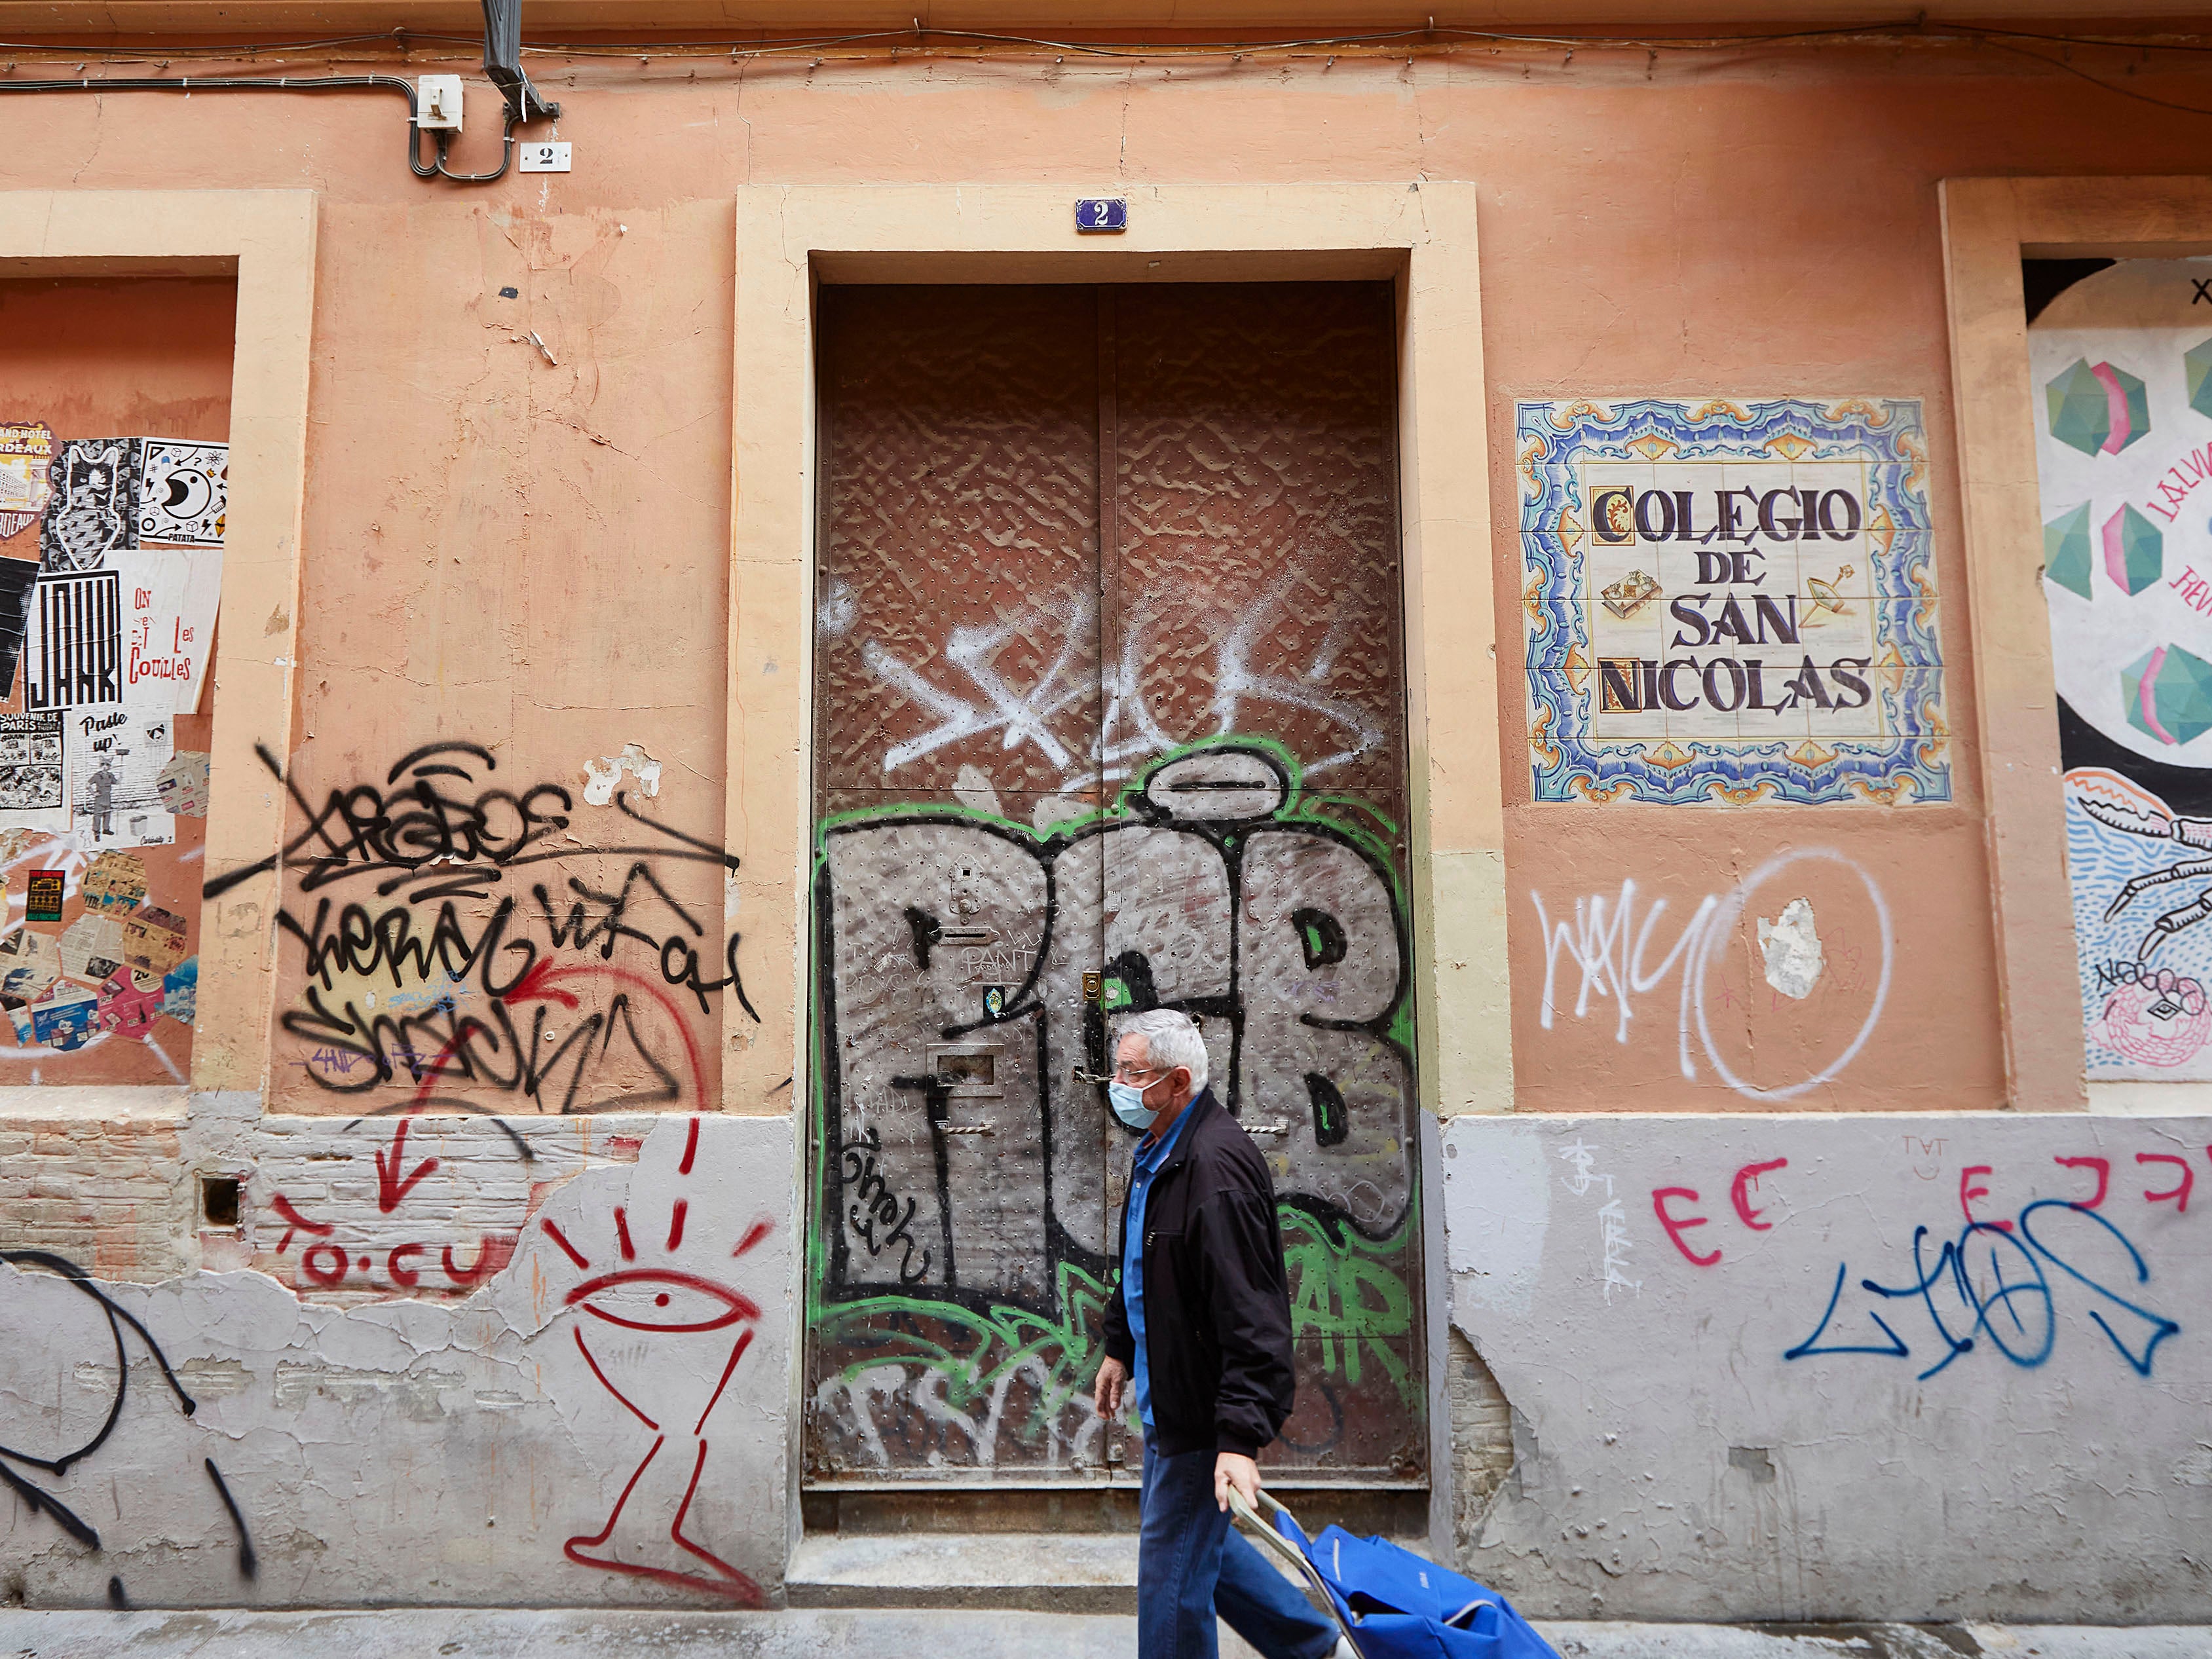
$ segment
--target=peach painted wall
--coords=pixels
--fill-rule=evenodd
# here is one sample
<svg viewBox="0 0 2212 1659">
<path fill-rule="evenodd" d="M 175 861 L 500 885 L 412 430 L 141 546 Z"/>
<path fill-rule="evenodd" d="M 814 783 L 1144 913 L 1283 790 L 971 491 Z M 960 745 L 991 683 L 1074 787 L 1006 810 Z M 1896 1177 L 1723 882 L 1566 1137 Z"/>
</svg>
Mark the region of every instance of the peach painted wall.
<svg viewBox="0 0 2212 1659">
<path fill-rule="evenodd" d="M 2202 166 L 2197 123 L 1989 52 L 1842 46 L 1649 63 L 1643 52 L 1321 63 L 1139 66 L 935 58 L 739 68 L 721 61 L 536 60 L 577 168 L 475 189 L 418 183 L 402 167 L 397 98 L 54 96 L 39 101 L 38 141 L 0 155 L 0 188 L 303 187 L 323 191 L 308 484 L 300 746 L 286 769 L 308 803 L 364 785 L 390 800 L 394 763 L 429 744 L 479 744 L 451 792 L 559 787 L 574 799 L 544 848 L 720 841 L 735 188 L 742 183 L 1062 182 L 1070 198 L 1143 181 L 1479 180 L 1494 522 L 1498 581 L 1517 1103 L 1533 1109 L 1726 1109 L 1761 1104 L 1720 1082 L 1700 1046 L 1682 1075 L 1678 973 L 1636 997 L 1626 1032 L 1612 1000 L 1572 1010 L 1580 975 L 1563 958 L 1552 1029 L 1539 1019 L 1546 954 L 1531 895 L 1556 916 L 1580 895 L 1667 899 L 1649 964 L 1698 902 L 1790 848 L 1836 847 L 1878 884 L 1897 930 L 1889 998 L 1863 1049 L 1837 1080 L 1793 1100 L 1796 1108 L 1983 1108 L 2003 1097 L 1946 347 L 1936 181 L 1962 174 L 2183 172 Z M 1940 806 L 1743 809 L 1531 805 L 1518 687 L 1522 570 L 1510 438 L 1516 398 L 1699 394 L 1917 397 L 1928 425 L 1954 799 Z M 1772 1089 L 1818 1071 L 1866 1015 L 1881 957 L 1865 888 L 1836 866 L 1761 890 L 1707 987 L 1716 1049 L 1748 1085 Z M 1801 890 L 1814 900 L 1835 971 L 1807 1003 L 1783 1007 L 1760 979 L 1750 928 Z M 277 1032 L 276 1104 L 353 1112 L 406 1094 L 319 1087 L 313 1033 Z M 657 864 L 670 898 L 697 919 L 702 977 L 718 975 L 722 883 L 711 861 Z M 583 803 L 587 764 L 634 743 L 660 763 L 657 795 L 623 775 L 631 808 L 675 836 Z M 681 1091 L 716 1091 L 721 1025 L 680 994 L 656 1042 L 695 1049 Z M 309 891 L 295 872 L 287 903 L 304 929 L 375 884 L 355 874 Z M 457 166 L 489 166 L 495 105 L 475 80 Z M 545 867 L 613 892 L 630 860 L 612 854 Z M 791 971 L 739 945 L 747 984 L 779 995 Z M 284 938 L 280 1009 L 304 1006 L 301 950 Z M 487 1108 L 527 1109 L 489 1081 L 453 1091 Z M 455 908 L 476 938 L 494 902 L 462 896 Z M 2186 100 L 2191 84 L 2145 72 L 2130 84 Z M 612 1087 L 659 1088 L 646 1067 L 614 1065 Z M 583 1018 L 618 994 L 606 985 L 575 991 Z M 784 672 L 803 673 L 804 641 L 790 639 Z"/>
</svg>

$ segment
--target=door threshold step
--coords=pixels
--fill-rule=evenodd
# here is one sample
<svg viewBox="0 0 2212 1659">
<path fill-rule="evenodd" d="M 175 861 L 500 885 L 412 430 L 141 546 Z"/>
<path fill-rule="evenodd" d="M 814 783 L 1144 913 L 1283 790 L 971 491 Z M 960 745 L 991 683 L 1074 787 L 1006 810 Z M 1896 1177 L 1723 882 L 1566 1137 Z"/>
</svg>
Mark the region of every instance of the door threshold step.
<svg viewBox="0 0 2212 1659">
<path fill-rule="evenodd" d="M 983 1607 L 1088 1613 L 1134 1612 L 1139 1541 L 1134 1534 L 903 1533 L 900 1534 L 813 1534 L 803 1537 L 790 1562 L 786 1580 L 788 1603 L 794 1607 Z"/>
</svg>

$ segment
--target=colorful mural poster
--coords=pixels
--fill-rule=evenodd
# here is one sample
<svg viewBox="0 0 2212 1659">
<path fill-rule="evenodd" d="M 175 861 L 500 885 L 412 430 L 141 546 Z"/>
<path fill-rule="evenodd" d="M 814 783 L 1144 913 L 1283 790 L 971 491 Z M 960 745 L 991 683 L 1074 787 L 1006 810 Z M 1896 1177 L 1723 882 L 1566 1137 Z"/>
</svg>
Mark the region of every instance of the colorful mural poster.
<svg viewBox="0 0 2212 1659">
<path fill-rule="evenodd" d="M 1517 408 L 1530 752 L 1534 799 L 1735 804 L 1944 801 L 1951 793 L 1928 504 L 1926 442 L 1917 399 L 1737 399 L 1525 402 Z"/>
<path fill-rule="evenodd" d="M 2212 261 L 2123 261 L 2069 288 L 2039 316 L 2029 332 L 2043 531 L 2043 585 L 2049 609 L 2066 796 L 2067 840 L 2089 1077 L 2094 1079 L 2212 1079 L 2212 305 L 2203 299 Z"/>
</svg>

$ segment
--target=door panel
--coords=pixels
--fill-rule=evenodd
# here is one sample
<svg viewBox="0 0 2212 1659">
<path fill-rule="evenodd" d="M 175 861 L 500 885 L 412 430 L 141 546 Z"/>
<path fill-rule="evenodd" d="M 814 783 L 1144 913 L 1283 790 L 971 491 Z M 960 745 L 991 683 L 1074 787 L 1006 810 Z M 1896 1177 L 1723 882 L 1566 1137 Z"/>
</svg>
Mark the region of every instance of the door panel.
<svg viewBox="0 0 2212 1659">
<path fill-rule="evenodd" d="M 1010 1484 L 1134 1474 L 1126 1425 L 1100 1424 L 1087 1403 L 1129 1145 L 1097 1086 L 1115 1011 L 1172 1006 L 1200 1019 L 1216 1091 L 1270 1157 L 1280 1201 L 1299 1370 L 1298 1411 L 1267 1462 L 1277 1473 L 1418 1480 L 1425 1471 L 1424 1372 L 1404 863 L 1390 291 L 1386 284 L 1224 288 L 830 290 L 823 303 L 824 479 L 817 641 L 817 964 L 806 1478 L 825 1483 L 994 1474 Z"/>
<path fill-rule="evenodd" d="M 1394 310 L 1389 284 L 1277 284 L 1127 289 L 1111 294 L 1117 357 L 1115 546 L 1119 552 L 1120 653 L 1109 665 L 1109 756 L 1146 759 L 1172 746 L 1229 732 L 1281 741 L 1314 786 L 1395 788 L 1402 775 L 1402 692 L 1395 498 Z"/>
<path fill-rule="evenodd" d="M 913 287 L 825 289 L 820 351 L 825 477 L 818 562 L 815 684 L 817 779 L 822 786 L 912 792 L 982 779 L 1000 791 L 1078 789 L 1096 785 L 1091 756 L 1098 724 L 1097 301 L 1088 288 Z"/>
</svg>

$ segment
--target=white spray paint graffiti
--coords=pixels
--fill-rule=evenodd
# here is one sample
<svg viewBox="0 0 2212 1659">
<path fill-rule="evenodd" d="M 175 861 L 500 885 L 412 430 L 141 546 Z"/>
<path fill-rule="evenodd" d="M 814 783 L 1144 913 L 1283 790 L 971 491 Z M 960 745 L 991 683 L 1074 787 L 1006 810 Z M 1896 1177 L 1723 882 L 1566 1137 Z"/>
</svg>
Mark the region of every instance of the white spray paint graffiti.
<svg viewBox="0 0 2212 1659">
<path fill-rule="evenodd" d="M 1572 1011 L 1577 1019 L 1589 1018 L 1592 999 L 1611 997 L 1616 1003 L 1616 1041 L 1626 1046 L 1635 1015 L 1634 999 L 1655 991 L 1678 967 L 1677 1030 L 1679 1062 L 1683 1078 L 1693 1080 L 1699 1075 L 1692 1053 L 1692 1027 L 1708 1065 L 1734 1091 L 1747 1098 L 1774 1103 L 1796 1098 L 1837 1077 L 1853 1061 L 1872 1033 L 1886 1005 L 1893 967 L 1893 933 L 1887 901 L 1871 875 L 1856 862 L 1833 848 L 1811 848 L 1786 851 L 1760 865 L 1725 897 L 1707 894 L 1656 963 L 1648 960 L 1668 901 L 1650 902 L 1638 923 L 1638 884 L 1625 878 L 1614 900 L 1600 892 L 1577 898 L 1572 920 L 1553 921 L 1540 894 L 1531 893 L 1545 944 L 1545 976 L 1539 1019 L 1543 1029 L 1553 1030 L 1558 1005 L 1558 969 L 1563 954 L 1581 973 Z M 1755 1086 L 1737 1074 L 1716 1045 L 1708 1012 L 1708 981 L 1715 957 L 1731 937 L 1755 890 L 1785 871 L 1808 862 L 1832 863 L 1848 870 L 1862 884 L 1878 921 L 1881 946 L 1880 973 L 1870 1006 L 1858 1030 L 1836 1057 L 1802 1080 L 1770 1089 Z"/>
<path fill-rule="evenodd" d="M 941 687 L 875 639 L 863 642 L 862 660 L 872 675 L 933 713 L 939 721 L 923 733 L 885 747 L 881 765 L 886 777 L 929 754 L 975 735 L 999 732 L 1007 751 L 1030 744 L 1061 773 L 1061 787 L 1126 779 L 1143 763 L 1201 734 L 1171 735 L 1158 725 L 1139 690 L 1152 619 L 1139 612 L 1126 620 L 1118 662 L 1107 665 L 1094 685 L 1085 653 L 1097 639 L 1097 607 L 1086 598 L 1063 617 L 1041 605 L 1029 605 L 994 627 L 951 629 L 941 654 L 969 684 L 963 691 Z M 1352 701 L 1326 690 L 1331 668 L 1352 629 L 1352 605 L 1340 597 L 1323 640 L 1301 678 L 1255 672 L 1252 654 L 1291 611 L 1293 595 L 1306 585 L 1303 568 L 1292 563 L 1218 644 L 1212 677 L 1216 736 L 1240 730 L 1240 712 L 1249 701 L 1297 708 L 1322 716 L 1348 737 L 1346 745 L 1303 766 L 1309 778 L 1381 750 L 1389 735 Z M 1016 690 L 994 664 L 1002 648 L 1057 625 L 1063 629 L 1059 652 L 1027 690 Z M 1050 728 L 1054 716 L 1098 690 L 1105 699 L 1099 734 L 1088 752 L 1073 752 Z M 817 618 L 825 631 L 842 634 L 854 621 L 849 596 L 840 588 L 823 601 Z"/>
<path fill-rule="evenodd" d="M 1598 1209 L 1602 1292 L 1608 1304 L 1616 1288 L 1640 1293 L 1643 1283 L 1628 1279 L 1623 1271 L 1634 1246 L 1621 1200 L 1614 1194 L 1613 1176 L 1596 1170 L 1597 1153 L 1578 1138 L 1574 1144 L 1560 1151 L 1560 1158 L 1572 1165 L 1572 1174 L 1562 1178 L 1562 1183 L 1573 1195 L 1585 1196 L 1595 1187 L 1602 1186 L 1607 1200 Z"/>
</svg>

